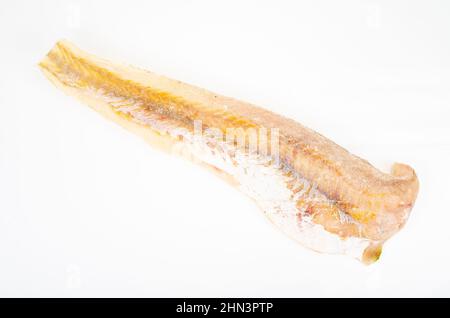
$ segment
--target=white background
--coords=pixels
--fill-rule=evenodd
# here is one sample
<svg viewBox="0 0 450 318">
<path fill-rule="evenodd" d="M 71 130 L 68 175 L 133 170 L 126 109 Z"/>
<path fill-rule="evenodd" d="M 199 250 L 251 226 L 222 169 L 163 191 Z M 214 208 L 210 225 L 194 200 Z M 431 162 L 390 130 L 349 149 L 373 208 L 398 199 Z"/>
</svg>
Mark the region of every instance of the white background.
<svg viewBox="0 0 450 318">
<path fill-rule="evenodd" d="M 450 5 L 448 1 L 49 1 L 3 1 L 0 11 L 0 296 L 183 296 L 288 297 L 311 296 L 450 296 L 450 185 Z M 386 244 L 380 262 L 368 267 L 348 257 L 323 255 L 304 249 L 275 229 L 252 202 L 220 179 L 187 161 L 158 152 L 142 141 L 56 89 L 41 74 L 36 64 L 60 38 L 69 39 L 85 50 L 110 59 L 122 61 L 259 105 L 291 117 L 323 134 L 382 169 L 397 161 L 409 164 L 416 169 L 422 186 L 407 226 Z"/>
</svg>

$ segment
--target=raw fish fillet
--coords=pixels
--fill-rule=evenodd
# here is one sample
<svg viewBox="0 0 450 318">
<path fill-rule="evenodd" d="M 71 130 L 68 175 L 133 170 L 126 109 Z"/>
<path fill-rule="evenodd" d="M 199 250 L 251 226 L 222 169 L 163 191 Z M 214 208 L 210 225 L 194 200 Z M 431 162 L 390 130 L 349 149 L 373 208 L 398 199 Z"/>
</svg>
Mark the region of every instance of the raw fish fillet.
<svg viewBox="0 0 450 318">
<path fill-rule="evenodd" d="M 210 92 L 206 90 L 133 67 L 101 59 L 82 51 L 67 41 L 59 41 L 39 65 L 42 71 L 56 86 L 85 103 L 103 115 L 144 138 L 153 145 L 169 152 L 180 154 L 210 169 L 227 180 L 254 200 L 273 224 L 293 239 L 305 246 L 318 252 L 349 255 L 370 264 L 379 258 L 383 243 L 403 227 L 417 196 L 419 184 L 414 170 L 409 166 L 397 163 L 393 165 L 390 173 L 383 173 L 364 160 L 352 154 L 323 136 L 292 120 L 250 104 Z"/>
</svg>

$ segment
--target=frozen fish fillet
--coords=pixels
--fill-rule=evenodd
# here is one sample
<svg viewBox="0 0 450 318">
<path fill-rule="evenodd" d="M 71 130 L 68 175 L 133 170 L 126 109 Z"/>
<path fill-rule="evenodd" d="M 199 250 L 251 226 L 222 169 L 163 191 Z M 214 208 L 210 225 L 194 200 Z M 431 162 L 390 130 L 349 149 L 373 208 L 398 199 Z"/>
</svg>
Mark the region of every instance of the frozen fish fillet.
<svg viewBox="0 0 450 318">
<path fill-rule="evenodd" d="M 110 62 L 82 51 L 67 41 L 59 41 L 38 66 L 56 86 L 85 103 L 101 114 L 143 137 L 153 145 L 162 149 L 182 155 L 211 169 L 228 180 L 255 201 L 271 221 L 286 234 L 303 245 L 319 252 L 349 255 L 370 264 L 378 259 L 383 243 L 403 227 L 408 217 L 417 195 L 419 184 L 414 170 L 405 164 L 394 164 L 390 173 L 384 173 L 321 135 L 292 120 L 250 104 L 210 92 L 206 90 L 130 66 Z"/>
</svg>

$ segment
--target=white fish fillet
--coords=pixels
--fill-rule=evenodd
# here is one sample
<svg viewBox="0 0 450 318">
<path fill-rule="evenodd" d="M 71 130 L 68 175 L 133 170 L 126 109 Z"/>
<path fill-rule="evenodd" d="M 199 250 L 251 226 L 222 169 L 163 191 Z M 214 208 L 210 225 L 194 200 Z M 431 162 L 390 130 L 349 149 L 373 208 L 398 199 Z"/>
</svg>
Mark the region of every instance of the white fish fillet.
<svg viewBox="0 0 450 318">
<path fill-rule="evenodd" d="M 307 247 L 320 252 L 349 255 L 368 263 L 376 261 L 380 255 L 382 244 L 405 224 L 418 192 L 418 180 L 412 168 L 403 164 L 394 164 L 391 174 L 380 172 L 367 162 L 353 155 L 321 135 L 293 121 L 253 105 L 215 94 L 199 88 L 146 71 L 101 59 L 80 50 L 66 41 L 60 41 L 39 64 L 45 75 L 57 86 L 70 95 L 74 96 L 108 118 L 143 137 L 153 145 L 165 150 L 186 156 L 223 176 L 255 201 L 274 224 L 292 238 Z"/>
</svg>

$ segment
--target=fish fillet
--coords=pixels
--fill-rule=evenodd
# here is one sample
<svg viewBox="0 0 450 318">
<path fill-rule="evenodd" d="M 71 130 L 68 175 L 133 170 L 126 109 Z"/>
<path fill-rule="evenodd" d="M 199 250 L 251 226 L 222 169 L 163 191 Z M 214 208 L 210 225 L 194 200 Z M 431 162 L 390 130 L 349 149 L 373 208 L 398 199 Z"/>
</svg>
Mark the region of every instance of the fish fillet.
<svg viewBox="0 0 450 318">
<path fill-rule="evenodd" d="M 229 181 L 257 203 L 272 223 L 293 239 L 311 249 L 326 253 L 350 255 L 368 264 L 378 260 L 383 243 L 403 227 L 408 217 L 417 195 L 419 184 L 414 170 L 409 166 L 397 163 L 393 165 L 390 173 L 383 173 L 364 160 L 352 154 L 323 136 L 292 120 L 250 104 L 213 93 L 209 91 L 130 66 L 110 62 L 84 52 L 67 41 L 59 41 L 39 64 L 42 71 L 54 84 L 68 94 L 77 98 L 108 118 L 143 137 L 153 145 L 166 151 L 184 156 L 212 170 Z"/>
</svg>

